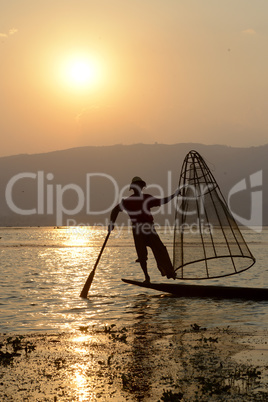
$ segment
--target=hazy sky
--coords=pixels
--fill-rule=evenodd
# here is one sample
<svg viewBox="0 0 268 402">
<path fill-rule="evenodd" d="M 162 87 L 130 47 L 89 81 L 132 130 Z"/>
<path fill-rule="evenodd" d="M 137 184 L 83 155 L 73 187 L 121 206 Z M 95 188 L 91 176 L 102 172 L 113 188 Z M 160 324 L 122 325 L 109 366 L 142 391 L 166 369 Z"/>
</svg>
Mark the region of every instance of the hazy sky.
<svg viewBox="0 0 268 402">
<path fill-rule="evenodd" d="M 1 142 L 0 156 L 22 153 L 36 153 L 87 145 L 110 145 L 114 144 L 199 142 L 206 144 L 222 144 L 245 147 L 262 145 L 268 142 L 267 132 L 268 126 L 268 0 L 262 0 L 73 0 L 0 0 L 0 46 Z"/>
</svg>

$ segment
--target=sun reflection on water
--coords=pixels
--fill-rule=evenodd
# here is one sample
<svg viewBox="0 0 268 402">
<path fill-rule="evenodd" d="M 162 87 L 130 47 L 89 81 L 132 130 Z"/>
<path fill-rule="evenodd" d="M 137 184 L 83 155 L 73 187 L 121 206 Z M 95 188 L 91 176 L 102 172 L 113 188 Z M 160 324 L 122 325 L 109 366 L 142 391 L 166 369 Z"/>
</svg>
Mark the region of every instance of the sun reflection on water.
<svg viewBox="0 0 268 402">
<path fill-rule="evenodd" d="M 79 331 L 87 331 L 84 333 L 75 333 L 70 339 L 70 350 L 74 358 L 74 363 L 68 371 L 69 380 L 68 381 L 76 396 L 76 400 L 82 402 L 98 400 L 99 396 L 106 392 L 103 385 L 102 379 L 107 376 L 104 373 L 106 365 L 104 365 L 103 356 L 104 351 L 108 348 L 109 341 L 102 336 L 95 334 L 87 333 L 88 327 L 81 327 Z"/>
<path fill-rule="evenodd" d="M 68 227 L 64 230 L 66 230 L 66 237 L 65 242 L 64 242 L 66 246 L 74 247 L 78 246 L 82 247 L 89 246 L 87 247 L 94 246 L 94 230 L 89 227 Z"/>
<path fill-rule="evenodd" d="M 74 374 L 72 381 L 73 385 L 77 392 L 78 401 L 88 401 L 95 400 L 95 396 L 93 393 L 92 389 L 90 389 L 90 384 L 88 384 L 88 380 L 89 381 L 86 377 L 83 372 L 85 368 L 85 367 L 81 365 L 81 366 L 78 365 Z"/>
<path fill-rule="evenodd" d="M 66 227 L 65 230 L 66 236 L 65 241 L 66 245 L 75 246 L 81 245 L 82 246 L 90 246 L 92 247 L 96 245 L 100 241 L 100 237 L 106 235 L 106 231 L 107 230 L 102 227 L 84 226 L 75 226 L 71 227 Z"/>
<path fill-rule="evenodd" d="M 77 342 L 80 343 L 88 341 L 92 339 L 93 338 L 88 335 L 80 335 L 78 336 L 73 337 L 73 342 Z"/>
</svg>

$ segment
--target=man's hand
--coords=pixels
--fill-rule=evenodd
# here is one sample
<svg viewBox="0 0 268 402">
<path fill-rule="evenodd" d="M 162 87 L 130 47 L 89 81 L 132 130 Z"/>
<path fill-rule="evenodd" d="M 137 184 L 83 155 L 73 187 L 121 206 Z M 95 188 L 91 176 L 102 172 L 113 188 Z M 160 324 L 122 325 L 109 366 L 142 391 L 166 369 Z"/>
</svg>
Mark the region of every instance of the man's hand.
<svg viewBox="0 0 268 402">
<path fill-rule="evenodd" d="M 108 226 L 108 232 L 111 233 L 114 229 L 114 222 L 111 221 Z"/>
<path fill-rule="evenodd" d="M 181 189 L 179 188 L 175 191 L 174 195 L 177 196 L 179 196 L 181 192 Z"/>
</svg>

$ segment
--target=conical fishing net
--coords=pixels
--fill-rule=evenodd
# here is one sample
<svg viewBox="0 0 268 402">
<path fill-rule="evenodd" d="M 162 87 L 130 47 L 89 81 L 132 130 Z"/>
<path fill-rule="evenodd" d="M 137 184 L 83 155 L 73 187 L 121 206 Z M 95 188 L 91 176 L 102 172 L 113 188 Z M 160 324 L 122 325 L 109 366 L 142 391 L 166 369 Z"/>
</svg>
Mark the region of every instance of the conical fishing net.
<svg viewBox="0 0 268 402">
<path fill-rule="evenodd" d="M 216 181 L 204 160 L 197 151 L 190 151 L 185 158 L 182 168 L 179 185 L 181 192 L 177 202 L 174 233 L 174 241 L 173 264 L 178 279 L 206 279 L 227 276 L 239 273 L 251 267 L 256 262 L 241 233 L 239 228 L 230 211 Z"/>
</svg>

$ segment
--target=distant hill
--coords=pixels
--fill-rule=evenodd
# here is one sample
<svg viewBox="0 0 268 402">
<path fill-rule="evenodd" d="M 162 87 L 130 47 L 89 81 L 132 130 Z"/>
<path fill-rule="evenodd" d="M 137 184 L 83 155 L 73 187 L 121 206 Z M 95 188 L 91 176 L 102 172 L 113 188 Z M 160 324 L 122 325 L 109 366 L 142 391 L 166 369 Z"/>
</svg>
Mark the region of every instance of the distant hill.
<svg viewBox="0 0 268 402">
<path fill-rule="evenodd" d="M 128 186 L 133 176 L 141 176 L 147 183 L 148 191 L 159 197 L 172 193 L 177 187 L 183 161 L 187 153 L 193 149 L 201 154 L 212 171 L 223 193 L 227 199 L 231 189 L 235 190 L 230 200 L 231 210 L 241 218 L 241 222 L 252 222 L 252 217 L 258 225 L 261 214 L 264 226 L 268 224 L 267 178 L 268 162 L 267 156 L 268 145 L 257 147 L 239 148 L 217 145 L 207 145 L 187 143 L 168 145 L 158 143 L 150 145 L 144 144 L 84 147 L 33 155 L 25 154 L 0 158 L 0 185 L 1 193 L 0 226 L 24 226 L 80 224 L 105 224 L 111 209 L 121 197 L 129 195 Z M 174 220 L 174 207 L 166 205 L 155 217 L 156 222 L 160 224 L 168 223 L 172 224 Z M 118 222 L 127 222 L 126 215 L 122 213 Z"/>
</svg>

